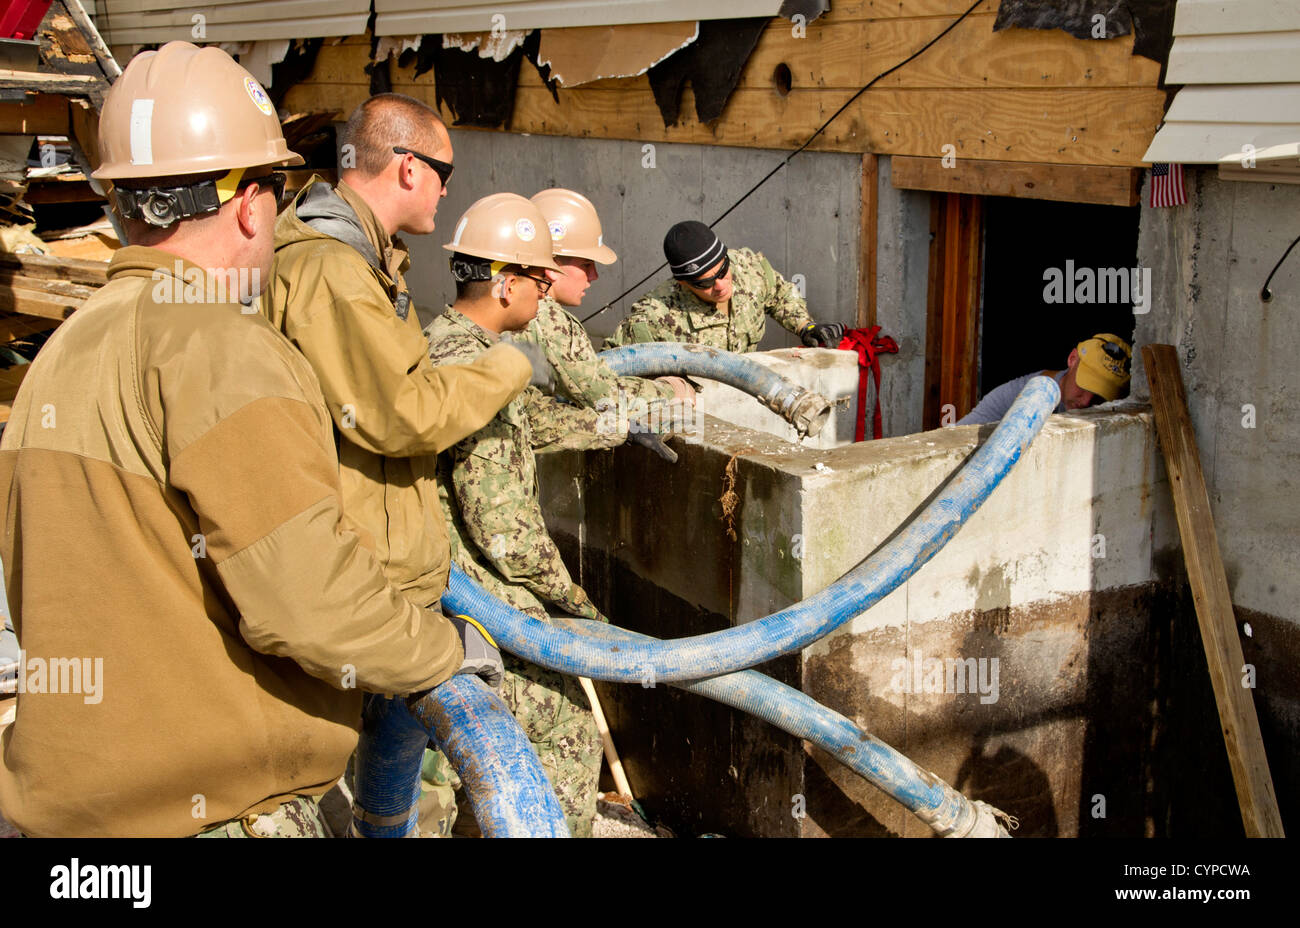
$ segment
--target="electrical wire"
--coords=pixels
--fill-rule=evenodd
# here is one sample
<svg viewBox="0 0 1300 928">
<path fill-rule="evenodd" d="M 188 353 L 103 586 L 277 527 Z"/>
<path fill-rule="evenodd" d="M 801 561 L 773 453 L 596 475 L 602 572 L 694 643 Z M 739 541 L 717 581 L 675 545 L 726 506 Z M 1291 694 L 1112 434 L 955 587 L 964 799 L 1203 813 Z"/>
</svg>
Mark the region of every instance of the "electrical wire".
<svg viewBox="0 0 1300 928">
<path fill-rule="evenodd" d="M 1291 252 L 1300 241 L 1300 236 L 1297 236 L 1291 243 L 1278 261 L 1271 270 L 1262 287 L 1260 293 L 1260 299 L 1264 302 L 1269 302 L 1272 298 L 1272 292 L 1269 285 L 1273 277 Z"/>
<path fill-rule="evenodd" d="M 849 98 L 800 146 L 789 154 L 716 219 L 708 224 L 711 229 L 721 222 L 795 157 L 807 149 L 829 126 L 836 119 L 866 91 L 880 80 L 914 60 L 943 38 L 980 6 L 985 0 L 976 0 L 973 4 L 924 45 L 900 62 L 872 78 Z M 608 309 L 648 281 L 667 265 L 665 261 L 618 296 L 581 320 L 583 324 Z"/>
</svg>

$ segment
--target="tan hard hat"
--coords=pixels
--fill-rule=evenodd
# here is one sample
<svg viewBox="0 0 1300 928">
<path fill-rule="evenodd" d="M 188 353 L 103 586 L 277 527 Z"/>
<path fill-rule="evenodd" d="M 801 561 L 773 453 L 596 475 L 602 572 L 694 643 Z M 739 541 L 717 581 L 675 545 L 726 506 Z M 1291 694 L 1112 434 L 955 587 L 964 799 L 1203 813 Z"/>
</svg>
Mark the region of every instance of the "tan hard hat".
<svg viewBox="0 0 1300 928">
<path fill-rule="evenodd" d="M 1079 343 L 1076 348 L 1080 358 L 1075 373 L 1076 383 L 1081 389 L 1096 394 L 1108 402 L 1115 400 L 1130 379 L 1131 348 L 1124 340 L 1112 334 L 1104 332 Z"/>
<path fill-rule="evenodd" d="M 552 240 L 554 254 L 588 259 L 607 265 L 617 261 L 617 254 L 603 243 L 602 227 L 595 206 L 582 194 L 563 188 L 550 188 L 535 195 L 530 199 L 545 214 Z"/>
<path fill-rule="evenodd" d="M 546 218 L 538 207 L 522 196 L 511 193 L 496 193 L 480 199 L 470 206 L 457 222 L 452 241 L 442 247 L 446 250 L 495 262 L 561 270 L 554 261 Z"/>
<path fill-rule="evenodd" d="M 227 53 L 215 47 L 199 48 L 187 42 L 176 41 L 134 57 L 108 92 L 100 118 L 99 141 L 102 163 L 92 176 L 113 181 L 224 171 L 266 165 L 302 165 L 303 159 L 288 149 L 274 107 L 262 86 Z"/>
</svg>

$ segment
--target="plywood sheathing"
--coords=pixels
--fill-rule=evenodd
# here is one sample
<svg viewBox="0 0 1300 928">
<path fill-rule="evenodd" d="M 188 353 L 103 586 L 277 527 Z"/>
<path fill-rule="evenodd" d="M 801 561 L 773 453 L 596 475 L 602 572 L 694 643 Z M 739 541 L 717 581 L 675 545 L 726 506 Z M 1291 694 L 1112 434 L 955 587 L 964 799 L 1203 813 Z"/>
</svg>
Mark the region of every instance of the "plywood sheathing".
<svg viewBox="0 0 1300 928">
<path fill-rule="evenodd" d="M 813 143 L 812 149 L 940 157 L 948 144 L 958 158 L 1024 162 L 1137 166 L 1162 117 L 1165 95 L 1158 87 L 1160 65 L 1132 54 L 1134 37 L 1082 41 L 1055 30 L 993 29 L 997 2 L 988 0 L 929 51 L 869 90 Z M 837 3 L 830 13 L 800 29 L 782 18 L 767 25 L 721 118 L 707 126 L 693 120 L 693 92 L 686 88 L 679 125 L 665 127 L 645 76 L 598 81 L 560 92 L 558 104 L 533 68 L 521 69 L 509 131 L 561 136 L 685 142 L 787 149 L 800 145 L 857 89 L 925 44 L 969 5 L 959 0 L 922 0 L 904 5 L 862 1 Z M 288 92 L 286 105 L 294 109 L 350 109 L 369 96 L 364 66 L 369 40 L 360 36 L 323 48 L 311 76 Z M 434 104 L 433 75 L 414 78 L 410 69 L 393 69 L 393 89 Z M 784 97 L 775 85 L 774 74 L 781 63 L 790 68 L 791 89 Z"/>
</svg>

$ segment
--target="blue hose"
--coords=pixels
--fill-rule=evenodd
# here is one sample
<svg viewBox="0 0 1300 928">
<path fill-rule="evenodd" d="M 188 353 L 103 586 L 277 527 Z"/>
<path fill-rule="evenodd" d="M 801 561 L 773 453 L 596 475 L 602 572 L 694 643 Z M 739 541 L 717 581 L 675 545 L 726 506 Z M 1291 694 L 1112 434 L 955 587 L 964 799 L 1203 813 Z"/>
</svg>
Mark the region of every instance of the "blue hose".
<svg viewBox="0 0 1300 928">
<path fill-rule="evenodd" d="M 795 426 L 800 434 L 817 435 L 829 417 L 832 405 L 825 398 L 790 381 L 769 368 L 743 355 L 703 346 L 660 342 L 648 342 L 608 349 L 598 355 L 617 375 L 647 377 L 670 375 L 697 376 L 721 382 L 747 393 Z"/>
<path fill-rule="evenodd" d="M 533 619 L 492 598 L 453 564 L 443 605 L 452 612 L 476 616 L 508 650 L 536 664 L 565 673 L 618 682 L 639 682 L 648 678 L 666 682 L 694 680 L 735 672 L 807 647 L 853 617 L 862 613 L 906 581 L 931 559 L 982 504 L 1019 459 L 1059 401 L 1059 388 L 1051 377 L 1035 377 L 1026 386 L 987 442 L 976 451 L 941 495 L 882 548 L 835 583 L 806 600 L 764 618 L 717 632 L 667 641 L 603 642 Z"/>
<path fill-rule="evenodd" d="M 817 745 L 908 809 L 941 835 L 964 834 L 972 828 L 977 812 L 961 793 L 846 718 L 803 693 L 752 669 L 702 680 L 672 683 L 676 687 L 740 709 L 766 721 L 793 736 Z M 659 640 L 597 621 L 574 619 L 556 619 L 576 633 L 621 642 L 655 642 Z"/>
<path fill-rule="evenodd" d="M 504 703 L 475 676 L 456 675 L 433 690 L 408 710 L 404 700 L 375 696 L 367 697 L 355 767 L 354 830 L 363 837 L 405 837 L 417 830 L 421 762 L 425 746 L 434 741 L 460 775 L 480 829 L 486 837 L 569 837 L 568 826 L 550 783 L 531 745 Z"/>
</svg>

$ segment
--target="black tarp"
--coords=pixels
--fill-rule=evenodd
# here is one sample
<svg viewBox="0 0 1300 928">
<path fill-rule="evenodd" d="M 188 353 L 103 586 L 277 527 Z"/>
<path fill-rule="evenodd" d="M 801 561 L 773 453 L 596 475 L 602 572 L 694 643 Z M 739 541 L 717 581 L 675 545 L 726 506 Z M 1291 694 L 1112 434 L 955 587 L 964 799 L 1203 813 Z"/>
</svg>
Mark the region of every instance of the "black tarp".
<svg viewBox="0 0 1300 928">
<path fill-rule="evenodd" d="M 1044 30 L 1058 28 L 1077 38 L 1084 39 L 1101 38 L 1097 33 L 1099 25 L 1105 29 L 1105 39 L 1136 33 L 1133 53 L 1159 62 L 1162 66 L 1162 78 L 1172 40 L 1175 0 L 1001 0 L 994 25 L 994 31 L 1015 27 Z"/>
<path fill-rule="evenodd" d="M 444 49 L 442 34 L 423 35 L 418 52 L 406 51 L 399 58 L 399 67 L 407 67 L 414 63 L 416 78 L 432 69 L 435 76 L 435 106 L 445 102 L 453 115 L 453 125 L 497 128 L 507 124 L 513 110 L 520 67 L 524 57 L 524 48 L 518 46 L 502 61 L 481 57 L 476 49 L 468 52 L 458 48 Z"/>
<path fill-rule="evenodd" d="M 741 72 L 769 19 L 765 17 L 700 21 L 699 37 L 695 41 L 650 69 L 647 76 L 666 127 L 674 125 L 679 118 L 681 94 L 688 79 L 694 92 L 696 114 L 700 123 L 707 123 L 721 116 L 727 101 L 739 80 Z"/>
</svg>

